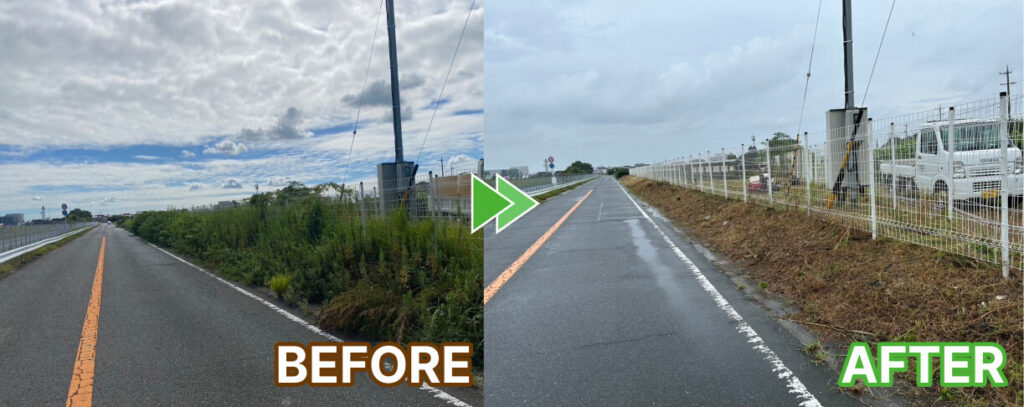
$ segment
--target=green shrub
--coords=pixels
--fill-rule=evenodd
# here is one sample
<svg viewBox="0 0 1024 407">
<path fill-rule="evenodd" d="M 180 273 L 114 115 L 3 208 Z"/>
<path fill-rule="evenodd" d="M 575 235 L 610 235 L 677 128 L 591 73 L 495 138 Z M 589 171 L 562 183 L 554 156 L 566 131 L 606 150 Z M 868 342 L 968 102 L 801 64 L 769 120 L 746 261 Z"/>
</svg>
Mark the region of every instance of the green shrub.
<svg viewBox="0 0 1024 407">
<path fill-rule="evenodd" d="M 149 211 L 119 220 L 120 226 L 150 242 L 190 257 L 229 279 L 252 285 L 267 286 L 288 303 L 321 309 L 318 318 L 323 328 L 357 331 L 374 339 L 405 341 L 466 341 L 474 343 L 474 365 L 483 366 L 483 240 L 480 234 L 472 235 L 466 223 L 409 218 L 402 210 L 389 217 L 368 217 L 364 232 L 358 205 L 350 201 L 330 200 L 317 195 L 314 188 L 293 185 L 279 191 L 253 196 L 247 205 L 207 212 L 169 211 Z M 433 245 L 435 227 L 437 231 L 437 248 Z"/>
<path fill-rule="evenodd" d="M 271 279 L 269 284 L 272 291 L 276 294 L 278 298 L 283 298 L 284 293 L 286 292 L 290 285 L 292 280 L 292 276 L 288 274 L 275 274 Z"/>
<path fill-rule="evenodd" d="M 629 175 L 629 169 L 627 168 L 616 168 L 615 171 L 614 175 L 616 179 L 618 179 L 626 175 Z"/>
</svg>

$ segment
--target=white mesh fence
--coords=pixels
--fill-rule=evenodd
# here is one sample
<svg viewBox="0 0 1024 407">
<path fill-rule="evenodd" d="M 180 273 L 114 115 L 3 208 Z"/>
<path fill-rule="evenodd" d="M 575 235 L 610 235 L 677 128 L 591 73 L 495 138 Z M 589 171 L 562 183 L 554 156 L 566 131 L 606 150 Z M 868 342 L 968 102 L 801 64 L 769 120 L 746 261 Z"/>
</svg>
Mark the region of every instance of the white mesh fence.
<svg viewBox="0 0 1024 407">
<path fill-rule="evenodd" d="M 682 158 L 632 169 L 630 174 L 748 202 L 790 207 L 842 225 L 976 259 L 1004 265 L 1004 274 L 1010 269 L 1024 270 L 1024 218 L 1021 211 L 1024 180 L 1021 146 L 1024 121 L 1021 96 L 1011 100 L 989 99 L 936 110 L 875 120 L 866 117 L 859 125 L 800 135 L 796 138 L 781 137 L 760 141 L 756 146 L 742 145 L 698 153 Z M 1017 109 L 1008 114 L 1006 102 Z"/>
</svg>

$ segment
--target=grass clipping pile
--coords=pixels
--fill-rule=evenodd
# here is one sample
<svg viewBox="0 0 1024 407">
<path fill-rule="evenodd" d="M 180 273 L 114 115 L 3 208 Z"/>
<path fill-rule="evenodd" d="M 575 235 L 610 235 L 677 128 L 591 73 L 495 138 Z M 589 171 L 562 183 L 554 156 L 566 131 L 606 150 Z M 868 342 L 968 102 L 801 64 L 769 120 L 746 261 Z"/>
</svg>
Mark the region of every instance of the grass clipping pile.
<svg viewBox="0 0 1024 407">
<path fill-rule="evenodd" d="M 952 401 L 957 404 L 1021 404 L 1023 325 L 1021 273 L 1017 271 L 1008 279 L 1003 279 L 998 266 L 890 239 L 871 240 L 870 234 L 809 217 L 803 210 L 785 210 L 740 202 L 634 177 L 625 177 L 620 181 L 633 193 L 655 207 L 687 233 L 744 268 L 750 278 L 767 283 L 768 291 L 793 301 L 803 311 L 789 318 L 830 327 L 808 325 L 821 339 L 846 347 L 854 340 L 875 343 L 883 341 L 989 341 L 1001 344 L 1008 354 L 1004 372 L 1010 382 L 1006 388 L 956 389 L 914 387 L 911 374 L 902 373 L 901 392 L 924 404 L 931 404 L 937 399 Z"/>
</svg>

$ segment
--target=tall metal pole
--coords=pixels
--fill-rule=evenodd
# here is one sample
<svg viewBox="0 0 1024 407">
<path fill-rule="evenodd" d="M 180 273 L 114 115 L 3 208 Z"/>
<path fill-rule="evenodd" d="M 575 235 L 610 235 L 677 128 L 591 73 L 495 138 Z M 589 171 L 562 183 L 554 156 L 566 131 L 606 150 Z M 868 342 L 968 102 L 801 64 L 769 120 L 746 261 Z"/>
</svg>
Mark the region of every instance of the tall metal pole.
<svg viewBox="0 0 1024 407">
<path fill-rule="evenodd" d="M 1007 105 L 1006 110 L 1007 114 L 1010 114 L 1011 108 L 1010 103 L 1009 105 L 1010 86 L 1017 83 L 1010 81 L 1010 74 L 1014 72 L 1011 71 L 1007 65 L 1005 71 L 999 73 L 1006 76 L 1006 82 L 1002 84 L 1006 86 L 1007 101 Z"/>
<path fill-rule="evenodd" d="M 853 64 L 852 31 L 852 23 L 851 0 L 843 0 L 843 13 L 842 17 L 843 31 L 845 87 L 845 105 L 846 109 L 852 109 L 855 107 L 854 94 Z"/>
<path fill-rule="evenodd" d="M 386 0 L 386 15 L 388 31 L 389 47 L 390 72 L 391 76 L 391 94 L 393 105 L 393 119 L 394 139 L 396 158 L 396 163 L 404 162 L 403 149 L 401 119 L 401 113 L 399 89 L 399 81 L 396 40 L 395 28 L 394 7 L 393 0 Z"/>
<path fill-rule="evenodd" d="M 1009 167 L 1008 146 L 1009 142 L 1007 125 L 1009 117 L 1008 103 L 1009 103 L 1008 93 L 1000 93 L 1000 105 L 1007 108 L 1001 109 L 1000 118 L 1001 169 L 1001 186 L 1009 185 L 1008 171 Z M 1010 251 L 1009 244 L 1008 216 L 1009 208 L 1009 192 L 1006 187 L 1000 187 L 1001 214 L 1001 223 L 1000 234 L 1002 261 L 1002 275 L 1005 279 L 1009 277 L 1009 255 Z"/>
</svg>

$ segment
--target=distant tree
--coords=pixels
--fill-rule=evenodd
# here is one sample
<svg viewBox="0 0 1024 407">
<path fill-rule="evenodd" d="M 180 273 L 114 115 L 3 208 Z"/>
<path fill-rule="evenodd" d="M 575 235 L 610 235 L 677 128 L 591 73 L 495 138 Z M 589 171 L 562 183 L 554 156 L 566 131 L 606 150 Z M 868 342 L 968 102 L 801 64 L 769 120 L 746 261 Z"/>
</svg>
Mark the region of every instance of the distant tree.
<svg viewBox="0 0 1024 407">
<path fill-rule="evenodd" d="M 69 222 L 82 221 L 88 221 L 92 219 L 92 215 L 91 212 L 77 208 L 75 208 L 68 213 L 67 219 Z"/>
<path fill-rule="evenodd" d="M 564 173 L 569 174 L 591 174 L 594 172 L 591 164 L 579 161 L 575 161 L 567 167 Z"/>
<path fill-rule="evenodd" d="M 313 194 L 313 190 L 303 184 L 296 181 L 292 181 L 285 187 L 280 190 L 276 191 L 276 199 L 281 202 L 285 203 L 308 197 Z"/>
</svg>

